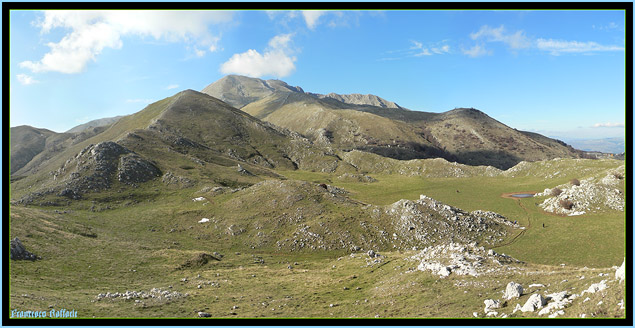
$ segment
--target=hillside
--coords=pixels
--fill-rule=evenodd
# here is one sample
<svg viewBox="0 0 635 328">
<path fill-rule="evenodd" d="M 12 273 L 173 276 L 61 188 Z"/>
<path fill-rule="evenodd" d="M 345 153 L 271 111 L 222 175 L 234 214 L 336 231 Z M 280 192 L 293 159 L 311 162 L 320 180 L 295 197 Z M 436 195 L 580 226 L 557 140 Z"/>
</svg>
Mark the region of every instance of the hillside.
<svg viewBox="0 0 635 328">
<path fill-rule="evenodd" d="M 83 194 L 117 188 L 129 188 L 163 175 L 162 181 L 168 185 L 193 186 L 199 181 L 212 180 L 217 186 L 251 184 L 261 180 L 260 176 L 268 177 L 277 176 L 270 169 L 281 169 L 286 170 L 298 168 L 329 171 L 346 170 L 346 166 L 335 155 L 310 144 L 307 140 L 257 119 L 210 96 L 191 90 L 187 90 L 150 105 L 140 112 L 122 118 L 101 133 L 61 150 L 48 160 L 41 163 L 38 172 L 16 182 L 14 196 L 20 196 L 23 202 L 45 202 L 42 197 L 66 196 L 79 199 Z M 125 178 L 135 171 L 141 171 L 132 179 Z"/>
<path fill-rule="evenodd" d="M 476 165 L 490 165 L 504 170 L 522 161 L 533 161 L 564 157 L 580 157 L 581 153 L 561 142 L 537 134 L 515 130 L 472 108 L 461 108 L 442 113 L 428 113 L 408 110 L 374 95 L 322 95 L 305 92 L 299 87 L 291 87 L 279 80 L 264 80 L 235 76 L 228 76 L 204 88 L 203 92 L 234 103 L 236 107 L 260 119 L 302 134 L 314 142 L 340 149 L 358 149 L 397 159 L 435 158 L 439 157 L 465 164 Z"/>
</svg>

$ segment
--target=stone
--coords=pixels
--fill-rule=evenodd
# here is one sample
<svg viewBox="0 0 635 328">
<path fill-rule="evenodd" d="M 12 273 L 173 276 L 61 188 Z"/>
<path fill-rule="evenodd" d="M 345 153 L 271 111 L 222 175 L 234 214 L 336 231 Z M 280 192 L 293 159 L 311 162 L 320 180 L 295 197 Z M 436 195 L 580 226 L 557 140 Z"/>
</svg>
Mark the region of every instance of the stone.
<svg viewBox="0 0 635 328">
<path fill-rule="evenodd" d="M 198 312 L 198 317 L 211 317 L 211 314 L 210 314 L 206 312 Z"/>
<path fill-rule="evenodd" d="M 624 280 L 625 278 L 625 260 L 624 260 L 621 266 L 616 270 L 615 275 L 616 279 L 620 281 L 620 282 Z"/>
<path fill-rule="evenodd" d="M 507 285 L 503 298 L 509 300 L 513 298 L 517 298 L 521 296 L 523 292 L 523 288 L 520 284 L 513 282 L 511 282 Z"/>
<path fill-rule="evenodd" d="M 521 310 L 523 312 L 532 312 L 543 307 L 547 303 L 545 298 L 541 297 L 543 296 L 539 294 L 533 294 L 522 307 Z"/>
<path fill-rule="evenodd" d="M 603 290 L 607 288 L 606 281 L 607 280 L 603 280 L 599 283 L 593 284 L 586 290 L 582 292 L 582 295 L 586 293 L 595 293 L 599 291 Z"/>
<path fill-rule="evenodd" d="M 487 313 L 492 311 L 489 310 L 501 308 L 500 307 L 501 305 L 500 301 L 491 299 L 488 299 L 484 301 L 485 307 L 484 311 Z"/>
<path fill-rule="evenodd" d="M 15 260 L 29 260 L 34 261 L 38 259 L 36 255 L 27 251 L 19 239 L 17 237 L 10 241 L 10 259 Z"/>
</svg>

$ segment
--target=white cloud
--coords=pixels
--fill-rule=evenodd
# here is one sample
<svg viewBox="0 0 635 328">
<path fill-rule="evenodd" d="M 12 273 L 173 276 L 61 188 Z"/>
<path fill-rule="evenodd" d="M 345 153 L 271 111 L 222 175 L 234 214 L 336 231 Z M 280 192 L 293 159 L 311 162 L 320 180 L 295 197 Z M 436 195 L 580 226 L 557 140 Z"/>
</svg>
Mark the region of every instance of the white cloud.
<svg viewBox="0 0 635 328">
<path fill-rule="evenodd" d="M 503 25 L 497 28 L 492 28 L 484 24 L 479 31 L 469 35 L 474 40 L 484 38 L 490 42 L 503 42 L 507 44 L 510 48 L 514 49 L 518 49 L 527 48 L 531 46 L 531 41 L 525 36 L 523 31 L 518 31 L 512 34 L 506 33 L 505 29 Z"/>
<path fill-rule="evenodd" d="M 471 57 L 479 57 L 484 55 L 491 54 L 491 51 L 486 50 L 484 46 L 480 45 L 476 45 L 469 49 L 462 49 L 462 53 Z"/>
<path fill-rule="evenodd" d="M 595 42 L 588 42 L 568 41 L 548 39 L 538 39 L 536 42 L 536 47 L 541 50 L 550 52 L 553 55 L 558 55 L 562 53 L 583 53 L 607 51 L 623 51 L 624 47 L 614 46 L 609 46 L 601 45 Z"/>
<path fill-rule="evenodd" d="M 592 126 L 596 128 L 600 127 L 619 128 L 624 128 L 626 124 L 622 123 L 612 123 L 606 122 L 608 123 L 597 123 Z"/>
<path fill-rule="evenodd" d="M 326 13 L 325 11 L 315 10 L 303 10 L 302 14 L 305 20 L 307 27 L 312 30 L 317 26 L 319 18 Z"/>
<path fill-rule="evenodd" d="M 430 48 L 424 47 L 423 43 L 419 42 L 415 40 L 410 41 L 414 44 L 408 49 L 413 50 L 419 51 L 411 55 L 417 57 L 426 56 L 430 56 L 436 54 L 442 54 L 449 53 L 450 46 L 446 44 L 440 45 L 444 41 L 436 43 L 436 45 Z"/>
<path fill-rule="evenodd" d="M 134 10 L 120 11 L 97 11 L 53 10 L 44 12 L 44 18 L 37 23 L 43 33 L 48 33 L 55 28 L 62 28 L 71 30 L 57 43 L 52 42 L 48 43 L 50 50 L 40 61 L 22 61 L 19 66 L 29 69 L 34 72 L 41 72 L 54 71 L 69 74 L 82 72 L 90 60 L 95 61 L 97 56 L 106 48 L 118 49 L 122 47 L 121 36 L 132 35 L 161 39 L 171 42 L 185 42 L 194 43 L 204 48 L 215 49 L 219 38 L 212 36 L 208 30 L 208 25 L 231 21 L 232 13 L 228 11 L 154 11 L 146 10 L 138 11 Z M 200 50 L 197 55 L 201 54 Z"/>
<path fill-rule="evenodd" d="M 287 76 L 295 70 L 295 65 L 296 57 L 292 55 L 292 51 L 289 44 L 291 41 L 292 34 L 283 34 L 276 36 L 269 41 L 268 47 L 263 54 L 262 54 L 252 48 L 243 53 L 235 54 L 226 62 L 221 65 L 220 70 L 223 74 L 238 74 L 253 77 L 261 77 L 267 75 L 272 75 L 279 78 Z"/>
<path fill-rule="evenodd" d="M 492 28 L 487 25 L 483 25 L 477 32 L 469 34 L 472 40 L 484 40 L 488 42 L 502 42 L 508 45 L 511 49 L 518 50 L 516 49 L 534 48 L 542 51 L 546 51 L 553 55 L 559 55 L 563 53 L 587 53 L 605 51 L 623 51 L 625 47 L 610 45 L 611 46 L 602 45 L 592 41 L 586 42 L 546 39 L 542 38 L 532 39 L 526 36 L 522 30 L 512 33 L 508 33 L 503 25 L 497 28 Z M 463 50 L 464 53 L 473 57 L 483 46 L 478 45 L 468 50 Z M 611 23 L 609 28 L 616 28 L 617 24 Z"/>
<path fill-rule="evenodd" d="M 29 85 L 37 83 L 40 83 L 32 77 L 28 75 L 24 74 L 17 74 L 16 76 L 19 83 L 20 83 L 23 85 Z"/>
<path fill-rule="evenodd" d="M 175 89 L 179 87 L 179 85 L 177 84 L 171 84 L 166 87 L 164 88 L 167 90 Z"/>
</svg>

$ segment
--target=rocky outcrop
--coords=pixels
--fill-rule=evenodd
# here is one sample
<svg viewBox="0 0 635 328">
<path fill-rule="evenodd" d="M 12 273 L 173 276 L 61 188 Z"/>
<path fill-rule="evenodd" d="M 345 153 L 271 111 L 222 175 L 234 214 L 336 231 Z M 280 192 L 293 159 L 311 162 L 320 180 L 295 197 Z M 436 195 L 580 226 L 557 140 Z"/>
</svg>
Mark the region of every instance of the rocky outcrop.
<svg viewBox="0 0 635 328">
<path fill-rule="evenodd" d="M 192 180 L 186 177 L 180 176 L 178 176 L 173 173 L 169 171 L 162 176 L 162 182 L 166 185 L 170 186 L 174 186 L 178 188 L 187 188 L 191 187 L 195 185 L 195 181 Z"/>
<path fill-rule="evenodd" d="M 34 261 L 38 259 L 38 256 L 26 250 L 26 249 L 17 237 L 10 241 L 10 259 L 15 260 L 29 260 Z"/>
<path fill-rule="evenodd" d="M 51 173 L 53 177 L 53 181 L 61 185 L 58 195 L 74 199 L 79 199 L 83 193 L 102 191 L 111 188 L 115 179 L 123 183 L 134 185 L 138 183 L 145 182 L 160 176 L 161 172 L 154 164 L 116 142 L 109 141 L 87 146 L 74 157 L 69 159 L 57 170 Z"/>
<path fill-rule="evenodd" d="M 118 172 L 118 180 L 123 183 L 132 184 L 144 182 L 151 180 L 157 177 L 161 176 L 161 172 L 155 165 L 135 154 L 128 154 L 121 157 Z"/>
<path fill-rule="evenodd" d="M 536 194 L 535 197 L 540 197 L 549 196 L 539 206 L 548 212 L 570 216 L 579 215 L 609 210 L 624 211 L 625 205 L 624 193 L 618 188 L 618 184 L 623 183 L 623 172 L 624 166 L 607 172 L 607 175 L 601 178 L 590 178 L 582 180 L 579 185 L 564 184 L 552 189 L 547 188 L 541 193 Z M 555 188 L 561 191 L 557 196 L 553 196 Z"/>
<path fill-rule="evenodd" d="M 468 275 L 476 277 L 484 274 L 496 272 L 503 270 L 514 270 L 515 268 L 510 266 L 502 268 L 503 263 L 508 264 L 520 262 L 505 255 L 486 251 L 484 247 L 477 247 L 475 243 L 465 245 L 454 243 L 449 244 L 432 246 L 426 248 L 416 255 L 409 258 L 420 261 L 417 269 L 421 271 L 430 271 L 434 274 L 443 278 L 451 274 L 460 275 Z"/>
</svg>

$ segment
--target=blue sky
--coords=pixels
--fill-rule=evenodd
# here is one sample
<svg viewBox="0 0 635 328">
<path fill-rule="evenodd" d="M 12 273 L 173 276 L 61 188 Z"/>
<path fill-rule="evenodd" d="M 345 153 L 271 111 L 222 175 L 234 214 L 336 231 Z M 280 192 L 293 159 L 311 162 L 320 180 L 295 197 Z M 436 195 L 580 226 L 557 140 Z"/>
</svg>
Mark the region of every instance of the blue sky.
<svg viewBox="0 0 635 328">
<path fill-rule="evenodd" d="M 29 125 L 61 132 L 93 119 L 135 113 L 151 103 L 186 89 L 198 90 L 228 74 L 239 74 L 266 79 L 277 78 L 310 92 L 375 94 L 412 110 L 443 112 L 458 107 L 475 107 L 510 127 L 564 139 L 617 137 L 624 136 L 625 112 L 625 19 L 622 11 L 388 11 L 164 11 L 12 11 L 10 15 L 10 126 Z"/>
</svg>

